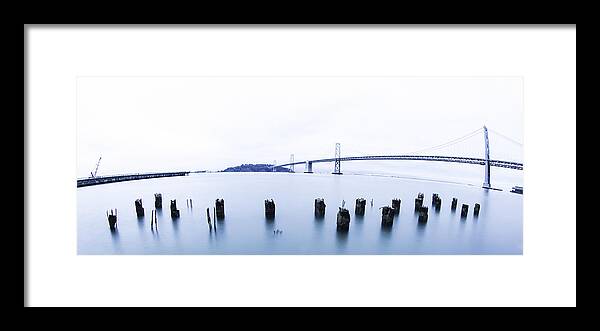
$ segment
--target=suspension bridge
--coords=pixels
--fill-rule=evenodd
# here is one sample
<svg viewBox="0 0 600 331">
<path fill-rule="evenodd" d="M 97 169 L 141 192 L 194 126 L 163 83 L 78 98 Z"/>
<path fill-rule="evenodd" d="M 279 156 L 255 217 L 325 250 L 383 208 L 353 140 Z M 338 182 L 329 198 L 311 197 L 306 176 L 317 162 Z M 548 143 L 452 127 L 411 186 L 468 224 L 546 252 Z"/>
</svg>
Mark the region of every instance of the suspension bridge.
<svg viewBox="0 0 600 331">
<path fill-rule="evenodd" d="M 282 164 L 273 164 L 272 168 L 274 171 L 276 167 L 289 167 L 293 173 L 295 165 L 305 165 L 305 173 L 313 173 L 313 164 L 318 163 L 325 163 L 334 162 L 333 174 L 341 175 L 341 163 L 349 161 L 373 161 L 377 160 L 410 161 L 424 161 L 447 162 L 468 164 L 484 166 L 484 171 L 483 188 L 492 188 L 491 183 L 491 167 L 497 167 L 518 170 L 523 170 L 523 163 L 510 160 L 504 160 L 490 157 L 490 146 L 489 131 L 508 142 L 523 147 L 521 143 L 496 131 L 490 130 L 485 126 L 463 136 L 444 143 L 408 154 L 388 155 L 377 155 L 341 156 L 341 145 L 337 142 L 334 157 L 299 161 L 294 161 L 294 154 L 291 155 L 290 162 Z M 477 135 L 483 132 L 483 157 L 476 157 L 427 154 L 429 152 L 444 149 L 458 144 L 477 136 Z"/>
</svg>

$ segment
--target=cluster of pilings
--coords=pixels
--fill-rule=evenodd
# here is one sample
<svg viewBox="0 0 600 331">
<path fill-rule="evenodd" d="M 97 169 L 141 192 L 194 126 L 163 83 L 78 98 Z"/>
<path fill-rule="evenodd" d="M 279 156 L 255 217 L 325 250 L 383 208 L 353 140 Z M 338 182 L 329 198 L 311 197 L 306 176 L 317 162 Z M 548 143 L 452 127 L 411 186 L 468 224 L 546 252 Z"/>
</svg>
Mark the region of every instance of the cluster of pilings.
<svg viewBox="0 0 600 331">
<path fill-rule="evenodd" d="M 392 226 L 396 215 L 399 215 L 401 203 L 400 198 L 395 198 L 391 200 L 391 206 L 386 206 L 382 207 L 382 226 Z M 344 200 L 337 214 L 337 229 L 340 231 L 348 231 L 350 223 L 350 213 L 345 207 L 345 202 Z M 424 206 L 424 195 L 421 191 L 415 199 L 415 213 L 418 213 L 418 219 L 419 223 L 426 223 L 428 219 L 428 207 Z M 223 199 L 216 199 L 214 210 L 214 224 L 215 230 L 217 225 L 216 221 L 224 219 L 225 215 Z M 316 198 L 314 206 L 315 217 L 320 218 L 324 218 L 326 205 L 323 198 Z M 275 219 L 275 203 L 273 199 L 268 199 L 264 201 L 265 207 L 265 217 L 269 220 Z M 365 212 L 366 202 L 365 198 L 357 198 L 355 202 L 355 216 L 364 216 Z M 117 218 L 116 209 L 106 213 L 111 231 L 116 229 Z M 175 219 L 180 217 L 180 212 L 177 208 L 176 200 L 170 200 L 170 207 L 171 217 Z M 135 199 L 135 206 L 137 217 L 144 217 L 144 209 L 142 203 L 142 199 Z M 438 193 L 432 193 L 432 205 L 438 212 L 441 207 L 441 199 Z M 162 195 L 159 193 L 154 193 L 156 209 L 162 209 Z M 461 218 L 466 218 L 468 214 L 469 208 L 469 204 L 462 204 L 461 211 Z M 479 214 L 481 207 L 479 203 L 474 203 L 473 213 L 476 218 Z M 207 207 L 207 223 L 212 230 L 213 224 L 210 214 L 210 209 Z M 455 211 L 458 204 L 458 198 L 452 198 L 451 209 Z M 156 211 L 153 209 L 151 226 L 156 224 Z M 188 207 L 192 207 L 192 199 L 187 199 Z M 371 199 L 371 206 L 373 206 L 373 199 Z"/>
<path fill-rule="evenodd" d="M 155 201 L 154 200 L 155 210 L 152 210 L 151 221 L 151 230 L 155 227 L 157 228 L 157 219 L 156 210 L 162 209 L 162 193 L 154 193 Z M 215 222 L 214 224 L 215 230 L 217 225 L 215 220 L 221 220 L 225 218 L 224 199 L 215 199 L 214 218 Z M 111 230 L 115 230 L 117 221 L 116 210 L 117 209 L 110 210 L 110 215 L 108 210 L 107 212 L 107 216 Z M 176 200 L 170 200 L 170 212 L 172 219 L 176 219 L 180 217 L 180 212 L 177 208 L 177 204 Z M 141 198 L 134 201 L 136 214 L 138 218 L 142 218 L 144 215 L 144 210 Z M 207 215 L 209 226 L 212 230 L 212 225 L 209 208 L 207 208 Z M 191 198 L 185 200 L 188 207 L 193 209 L 193 202 Z M 274 218 L 274 204 L 273 202 L 272 214 Z"/>
</svg>

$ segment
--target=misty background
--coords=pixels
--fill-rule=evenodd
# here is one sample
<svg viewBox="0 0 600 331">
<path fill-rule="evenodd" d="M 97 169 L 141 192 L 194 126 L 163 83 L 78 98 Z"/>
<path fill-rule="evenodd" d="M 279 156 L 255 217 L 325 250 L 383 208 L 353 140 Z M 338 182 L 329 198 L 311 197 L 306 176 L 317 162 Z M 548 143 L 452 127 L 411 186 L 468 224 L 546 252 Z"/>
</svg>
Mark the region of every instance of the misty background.
<svg viewBox="0 0 600 331">
<path fill-rule="evenodd" d="M 465 136 L 485 125 L 495 133 L 490 133 L 491 158 L 523 162 L 522 147 L 523 138 L 522 79 L 518 77 L 499 78 L 325 77 L 78 77 L 77 82 L 77 177 L 89 177 L 101 155 L 102 157 L 97 176 L 127 173 L 170 171 L 220 170 L 245 163 L 287 163 L 293 153 L 296 161 L 333 157 L 336 143 L 341 143 L 342 156 L 360 155 L 409 154 Z M 341 163 L 344 173 L 403 173 L 411 169 L 433 172 L 440 167 L 439 162 L 357 161 Z M 432 155 L 447 155 L 483 157 L 483 136 L 480 132 L 455 145 L 422 153 Z M 481 173 L 484 167 L 452 164 L 458 171 Z M 331 172 L 332 163 L 314 164 L 315 172 Z M 495 131 L 515 141 L 502 139 Z M 304 166 L 296 167 L 296 171 L 304 171 Z M 502 174 L 508 170 L 498 169 Z"/>
</svg>

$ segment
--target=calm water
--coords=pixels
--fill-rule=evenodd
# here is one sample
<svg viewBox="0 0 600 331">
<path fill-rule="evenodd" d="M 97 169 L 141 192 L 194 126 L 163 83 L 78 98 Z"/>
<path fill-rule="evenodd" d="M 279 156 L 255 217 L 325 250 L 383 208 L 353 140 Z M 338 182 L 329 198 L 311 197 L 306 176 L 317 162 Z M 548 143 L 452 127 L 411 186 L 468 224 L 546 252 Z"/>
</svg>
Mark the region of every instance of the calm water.
<svg viewBox="0 0 600 331">
<path fill-rule="evenodd" d="M 180 177 L 125 182 L 78 188 L 78 254 L 522 254 L 522 196 L 506 191 L 482 190 L 481 186 L 379 176 L 269 173 L 206 173 Z M 401 210 L 391 229 L 381 229 L 381 206 L 391 205 L 391 198 L 401 198 Z M 213 208 L 216 197 L 225 199 L 225 219 L 218 222 L 216 231 L 210 231 L 206 219 L 206 207 Z M 350 211 L 351 220 L 349 232 L 343 235 L 336 231 L 336 213 L 343 200 Z M 414 199 L 420 191 L 425 194 L 425 205 L 430 207 L 428 222 L 423 226 L 419 226 L 414 209 Z M 158 231 L 152 231 L 150 225 L 155 192 L 163 194 L 163 210 L 158 212 Z M 327 205 L 324 219 L 314 219 L 314 200 L 317 196 L 324 198 Z M 118 208 L 118 230 L 113 234 L 109 229 L 105 210 Z M 264 216 L 264 201 L 272 197 L 276 204 L 276 218 L 268 222 Z M 367 199 L 366 215 L 361 218 L 354 216 L 354 200 L 360 197 Z M 176 199 L 181 216 L 176 220 L 170 219 L 169 199 Z M 142 197 L 146 216 L 138 220 L 135 212 L 134 201 Z M 431 193 L 438 193 L 442 199 L 441 211 L 437 212 L 431 208 Z M 465 220 L 460 217 L 461 203 L 469 204 L 469 214 Z M 452 197 L 458 197 L 458 209 L 452 213 L 450 206 Z M 473 217 L 473 203 L 482 205 L 479 217 Z M 186 198 L 193 199 L 193 209 L 186 206 Z M 283 232 L 275 235 L 277 228 Z M 369 206 L 372 198 L 375 205 Z"/>
</svg>

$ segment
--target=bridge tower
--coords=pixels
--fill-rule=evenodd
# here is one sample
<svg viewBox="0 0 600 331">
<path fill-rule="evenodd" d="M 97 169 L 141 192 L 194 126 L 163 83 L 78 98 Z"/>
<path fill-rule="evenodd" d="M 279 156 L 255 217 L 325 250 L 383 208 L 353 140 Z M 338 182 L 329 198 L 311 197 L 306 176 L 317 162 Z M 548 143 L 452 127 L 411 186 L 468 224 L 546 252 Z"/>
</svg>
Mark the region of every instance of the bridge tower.
<svg viewBox="0 0 600 331">
<path fill-rule="evenodd" d="M 331 174 L 341 175 L 340 163 L 341 155 L 341 147 L 340 143 L 336 143 L 335 150 L 335 157 L 334 172 Z"/>
<path fill-rule="evenodd" d="M 483 129 L 484 134 L 485 154 L 485 162 L 484 179 L 483 188 L 487 189 L 491 188 L 490 177 L 490 167 L 489 144 L 488 131 L 486 126 L 484 126 Z"/>
<path fill-rule="evenodd" d="M 290 160 L 291 166 L 290 164 L 290 169 L 292 173 L 295 172 L 294 169 L 294 154 L 291 154 L 290 156 Z"/>
</svg>

